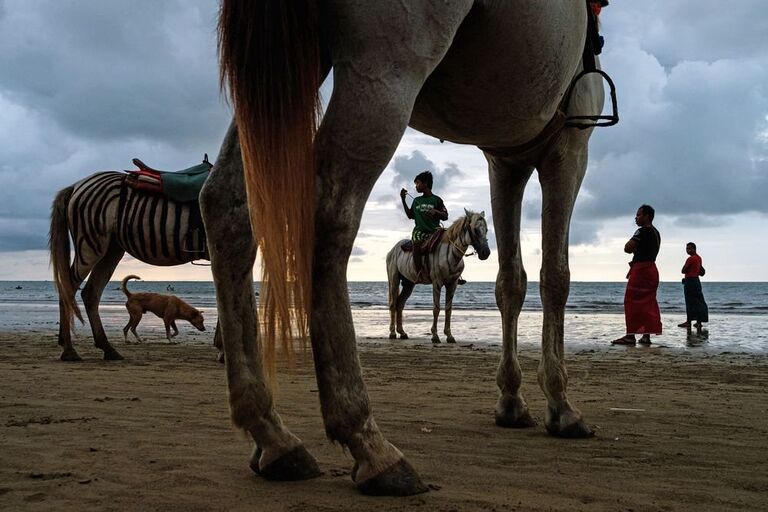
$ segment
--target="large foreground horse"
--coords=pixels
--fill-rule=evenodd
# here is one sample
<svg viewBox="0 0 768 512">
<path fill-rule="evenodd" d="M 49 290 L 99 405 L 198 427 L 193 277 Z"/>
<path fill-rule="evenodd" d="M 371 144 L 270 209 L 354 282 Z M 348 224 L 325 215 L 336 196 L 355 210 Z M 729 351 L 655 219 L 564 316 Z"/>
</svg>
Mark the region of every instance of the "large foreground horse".
<svg viewBox="0 0 768 512">
<path fill-rule="evenodd" d="M 237 128 L 230 128 L 211 176 L 201 194 L 225 348 L 232 422 L 251 433 L 256 445 L 250 466 L 266 479 L 298 479 L 319 474 L 316 461 L 278 416 L 262 362 L 271 360 L 276 338 L 289 339 L 294 324 L 301 335 L 308 327 L 327 437 L 347 448 L 355 461 L 352 478 L 363 493 L 403 495 L 427 490 L 402 453 L 385 438 L 373 417 L 358 358 L 346 280 L 347 265 L 367 198 L 409 125 L 436 138 L 482 147 L 488 162 L 500 267 L 496 292 L 502 319 L 503 353 L 497 376 L 500 392 L 495 411 L 497 425 L 526 428 L 534 424 L 522 395 L 516 328 L 526 289 L 526 276 L 520 257 L 520 216 L 524 188 L 534 169 L 538 170 L 542 193 L 543 263 L 540 282 L 543 311 L 542 356 L 537 376 L 547 400 L 544 423 L 553 436 L 588 437 L 592 432 L 568 398 L 563 345 L 564 308 L 569 291 L 568 238 L 570 217 L 587 164 L 587 143 L 591 131 L 562 127 L 563 115 L 601 113 L 604 97 L 599 77 L 590 75 L 578 82 L 567 109 L 563 97 L 581 67 L 588 22 L 587 5 L 583 0 L 463 0 L 406 2 L 223 0 L 220 22 L 222 77 L 232 93 Z M 257 246 L 261 249 L 266 276 L 262 296 L 266 310 L 264 335 L 259 335 L 251 275 Z M 334 80 L 333 95 L 317 132 L 318 87 L 332 67 Z"/>
<path fill-rule="evenodd" d="M 463 259 L 468 248 L 472 246 L 482 261 L 490 256 L 487 238 L 487 225 L 483 213 L 465 211 L 465 215 L 457 220 L 446 230 L 437 246 L 434 250 L 425 256 L 428 272 L 421 276 L 417 272 L 414 264 L 412 251 L 406 252 L 401 247 L 407 240 L 398 241 L 386 256 L 388 283 L 388 305 L 390 312 L 390 339 L 396 338 L 396 333 L 400 334 L 401 339 L 409 338 L 402 327 L 403 309 L 416 284 L 431 284 L 433 291 L 433 322 L 431 330 L 433 343 L 440 343 L 437 327 L 440 310 L 441 288 L 446 287 L 444 332 L 448 343 L 455 343 L 451 330 L 452 301 L 464 266 Z"/>
</svg>

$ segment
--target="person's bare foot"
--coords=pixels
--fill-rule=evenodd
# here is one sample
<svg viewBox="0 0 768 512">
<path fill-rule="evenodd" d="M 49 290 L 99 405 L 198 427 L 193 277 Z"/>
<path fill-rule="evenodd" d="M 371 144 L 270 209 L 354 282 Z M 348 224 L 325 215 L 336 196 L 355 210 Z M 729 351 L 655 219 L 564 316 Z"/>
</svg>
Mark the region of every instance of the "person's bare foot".
<svg viewBox="0 0 768 512">
<path fill-rule="evenodd" d="M 635 335 L 626 335 L 626 336 L 616 339 L 611 342 L 611 344 L 616 345 L 622 345 L 633 346 L 636 344 L 636 340 L 634 336 Z"/>
<path fill-rule="evenodd" d="M 691 323 L 687 321 L 679 324 L 678 323 L 678 327 L 685 328 L 689 328 L 691 327 Z"/>
<path fill-rule="evenodd" d="M 651 345 L 651 343 L 652 343 L 649 335 L 644 335 L 640 338 L 639 342 L 640 344 L 645 345 Z"/>
</svg>

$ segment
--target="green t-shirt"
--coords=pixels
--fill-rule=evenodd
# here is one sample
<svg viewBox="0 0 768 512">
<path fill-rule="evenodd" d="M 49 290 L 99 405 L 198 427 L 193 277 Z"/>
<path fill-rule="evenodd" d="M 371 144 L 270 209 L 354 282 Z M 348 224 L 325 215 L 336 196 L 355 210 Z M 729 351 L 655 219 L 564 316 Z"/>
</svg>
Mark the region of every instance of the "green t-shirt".
<svg viewBox="0 0 768 512">
<path fill-rule="evenodd" d="M 440 224 L 440 218 L 431 218 L 425 214 L 433 208 L 439 210 L 444 209 L 444 205 L 443 200 L 434 194 L 430 196 L 419 196 L 414 199 L 411 208 L 415 222 L 415 227 L 412 234 L 413 241 L 421 241 L 427 235 L 429 235 L 436 231 Z"/>
</svg>

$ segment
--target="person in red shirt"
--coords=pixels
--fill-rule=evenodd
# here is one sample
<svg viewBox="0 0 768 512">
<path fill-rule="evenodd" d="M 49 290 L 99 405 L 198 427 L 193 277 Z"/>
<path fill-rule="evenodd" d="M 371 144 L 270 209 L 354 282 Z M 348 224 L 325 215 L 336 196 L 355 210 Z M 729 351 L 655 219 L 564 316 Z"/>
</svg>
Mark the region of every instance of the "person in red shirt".
<svg viewBox="0 0 768 512">
<path fill-rule="evenodd" d="M 701 257 L 697 253 L 696 243 L 690 242 L 686 244 L 686 252 L 689 256 L 686 261 L 681 271 L 684 275 L 683 281 L 687 320 L 677 326 L 690 329 L 693 321 L 697 321 L 694 325 L 697 329 L 701 329 L 703 323 L 708 321 L 708 307 L 704 299 L 700 278 L 704 274 Z"/>
</svg>

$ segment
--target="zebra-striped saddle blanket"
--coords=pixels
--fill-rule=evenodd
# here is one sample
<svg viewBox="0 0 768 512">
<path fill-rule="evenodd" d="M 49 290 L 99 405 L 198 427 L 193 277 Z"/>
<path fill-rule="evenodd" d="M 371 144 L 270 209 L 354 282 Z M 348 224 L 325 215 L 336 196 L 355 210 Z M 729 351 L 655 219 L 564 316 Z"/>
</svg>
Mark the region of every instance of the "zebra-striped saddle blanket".
<svg viewBox="0 0 768 512">
<path fill-rule="evenodd" d="M 126 179 L 126 184 L 135 189 L 163 195 L 176 202 L 189 202 L 198 200 L 199 193 L 208 176 L 212 165 L 208 160 L 206 153 L 202 163 L 179 171 L 162 171 L 151 168 L 135 157 L 132 161 L 140 170 L 127 170 L 128 175 Z"/>
</svg>

